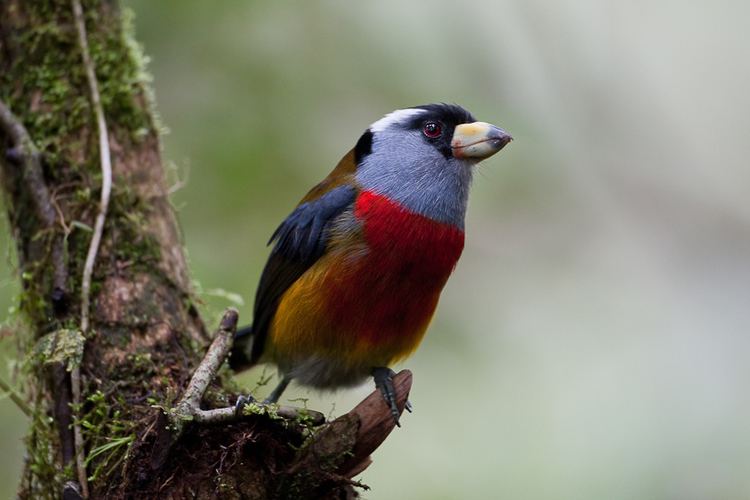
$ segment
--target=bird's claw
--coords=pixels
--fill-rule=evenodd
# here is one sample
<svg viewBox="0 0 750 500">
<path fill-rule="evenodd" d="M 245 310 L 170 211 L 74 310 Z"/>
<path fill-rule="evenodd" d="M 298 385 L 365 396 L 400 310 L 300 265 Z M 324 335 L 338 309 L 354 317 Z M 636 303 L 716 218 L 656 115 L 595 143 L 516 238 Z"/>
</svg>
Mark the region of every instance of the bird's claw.
<svg viewBox="0 0 750 500">
<path fill-rule="evenodd" d="M 400 427 L 400 413 L 396 401 L 396 393 L 393 381 L 393 377 L 395 374 L 390 368 L 384 367 L 373 368 L 372 373 L 376 386 L 381 392 L 393 418 L 396 426 Z M 411 406 L 408 402 L 406 406 Z"/>
<path fill-rule="evenodd" d="M 242 416 L 244 408 L 247 404 L 255 403 L 255 398 L 251 395 L 239 395 L 235 404 L 235 411 L 237 416 Z"/>
</svg>

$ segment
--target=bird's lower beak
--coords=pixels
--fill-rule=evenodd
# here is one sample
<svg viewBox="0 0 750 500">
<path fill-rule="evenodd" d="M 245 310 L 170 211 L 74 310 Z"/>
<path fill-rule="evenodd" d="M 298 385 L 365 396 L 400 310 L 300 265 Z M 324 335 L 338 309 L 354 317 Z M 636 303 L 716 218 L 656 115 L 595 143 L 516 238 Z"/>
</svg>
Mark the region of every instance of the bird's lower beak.
<svg viewBox="0 0 750 500">
<path fill-rule="evenodd" d="M 483 122 L 476 122 L 472 123 L 458 125 L 455 129 L 451 143 L 452 152 L 454 157 L 459 158 L 474 159 L 478 161 L 482 160 L 491 156 L 499 151 L 512 140 L 512 137 L 505 131 L 491 124 Z"/>
</svg>

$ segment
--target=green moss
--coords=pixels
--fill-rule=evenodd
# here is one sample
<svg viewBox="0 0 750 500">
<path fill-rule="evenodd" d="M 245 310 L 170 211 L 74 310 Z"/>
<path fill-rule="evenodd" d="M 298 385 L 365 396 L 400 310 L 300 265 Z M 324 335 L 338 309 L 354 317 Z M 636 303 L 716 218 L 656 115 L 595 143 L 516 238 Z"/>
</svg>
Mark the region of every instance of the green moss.
<svg viewBox="0 0 750 500">
<path fill-rule="evenodd" d="M 147 99 L 145 95 L 145 84 L 148 78 L 144 68 L 145 61 L 134 43 L 130 31 L 132 27 L 125 29 L 100 30 L 89 41 L 91 56 L 96 69 L 97 80 L 100 84 L 101 100 L 105 115 L 116 125 L 114 129 L 121 133 L 126 133 L 129 139 L 138 142 L 148 135 L 153 125 L 148 107 L 142 105 Z M 122 57 L 126 53 L 130 57 Z"/>
<path fill-rule="evenodd" d="M 0 76 L 2 83 L 0 95 L 25 125 L 44 158 L 46 178 L 57 184 L 73 184 L 79 186 L 65 212 L 87 217 L 95 211 L 98 195 L 90 186 L 99 184 L 99 167 L 96 140 L 96 125 L 90 101 L 89 91 L 69 2 L 51 1 L 26 3 L 24 10 L 29 19 L 17 40 L 17 50 L 25 55 Z M 84 2 L 87 19 L 89 49 L 95 66 L 100 95 L 108 125 L 115 139 L 125 146 L 131 142 L 139 142 L 155 130 L 148 105 L 146 61 L 132 37 L 132 13 L 125 13 L 122 25 L 106 26 L 104 22 L 120 22 L 113 16 L 100 16 L 98 2 Z M 153 240 L 143 236 L 143 207 L 133 207 L 132 196 L 115 192 L 112 199 L 112 226 L 118 227 L 123 245 L 118 248 L 118 255 L 139 262 L 151 262 L 158 256 L 158 245 Z M 29 276 L 25 284 L 20 308 L 35 322 L 52 317 L 47 296 L 52 285 L 47 261 L 29 262 L 25 269 Z M 74 294 L 79 291 L 79 279 L 89 235 L 74 235 L 68 242 L 70 261 L 69 293 Z M 30 200 L 20 199 L 14 208 L 21 225 L 35 223 Z M 59 235 L 52 233 L 40 235 L 37 245 L 48 250 L 40 253 L 48 255 L 51 242 Z M 127 227 L 121 224 L 123 218 L 128 220 Z M 70 160 L 83 157 L 83 162 Z M 37 230 L 31 226 L 22 229 Z"/>
<path fill-rule="evenodd" d="M 70 137 L 71 133 L 83 127 L 95 131 L 86 78 L 69 2 L 65 1 L 28 2 L 29 28 L 18 38 L 19 50 L 25 55 L 4 76 L 8 88 L 16 89 L 7 97 L 12 109 L 23 119 L 35 140 L 41 142 L 40 148 L 50 154 L 61 153 L 65 148 L 64 144 L 55 142 L 55 136 Z M 150 108 L 141 104 L 151 102 L 147 89 L 150 78 L 146 70 L 147 59 L 133 39 L 133 16 L 131 11 L 124 9 L 121 24 L 112 26 L 103 23 L 121 22 L 112 16 L 100 16 L 95 2 L 87 2 L 86 19 L 89 49 L 95 68 L 103 108 L 113 130 L 129 132 L 131 138 L 137 140 L 154 128 Z M 22 102 L 20 96 L 36 96 L 38 101 Z"/>
<path fill-rule="evenodd" d="M 50 184 L 68 187 L 55 194 L 65 213 L 70 231 L 65 240 L 68 262 L 67 292 L 74 307 L 64 319 L 55 318 L 49 298 L 53 286 L 50 259 L 52 243 L 62 235 L 62 226 L 40 231 L 30 199 L 21 197 L 8 200 L 8 207 L 19 233 L 32 236 L 20 242 L 20 248 L 34 250 L 24 254 L 23 285 L 19 306 L 38 336 L 41 330 L 64 332 L 77 331 L 76 299 L 80 294 L 80 277 L 91 236 L 90 227 L 98 206 L 101 177 L 98 154 L 97 129 L 69 0 L 25 1 L 16 49 L 24 56 L 0 73 L 0 96 L 24 124 L 44 158 L 44 176 Z M 122 18 L 101 12 L 114 6 L 97 0 L 85 0 L 84 4 L 90 53 L 95 66 L 101 100 L 112 140 L 124 150 L 156 135 L 157 127 L 151 111 L 146 59 L 132 37 L 132 13 L 124 10 Z M 130 354 L 122 367 L 110 367 L 112 371 L 122 370 L 130 378 L 120 378 L 118 387 L 106 380 L 98 387 L 90 384 L 85 390 L 91 394 L 77 410 L 86 443 L 88 470 L 94 482 L 104 481 L 126 457 L 141 415 L 124 415 L 134 406 L 116 398 L 125 386 L 130 393 L 154 391 L 153 387 L 141 387 L 158 369 L 150 352 Z M 160 258 L 160 245 L 145 229 L 148 222 L 148 207 L 135 193 L 115 182 L 108 214 L 102 255 L 130 264 L 125 273 L 155 271 Z M 24 487 L 28 498 L 58 497 L 64 481 L 72 476 L 70 469 L 59 471 L 57 425 L 48 415 L 50 400 L 35 401 L 35 414 L 28 437 L 28 467 Z M 48 342 L 39 346 L 44 355 L 27 357 L 25 366 L 30 388 L 42 385 L 45 360 L 80 360 L 80 348 L 58 351 Z M 141 324 L 157 312 L 154 292 L 145 291 L 143 299 L 150 309 L 140 310 L 140 316 L 127 319 Z M 92 300 L 96 297 L 105 278 L 100 266 L 93 277 Z M 23 342 L 25 353 L 37 342 L 28 334 Z M 124 333 L 111 340 L 127 346 L 128 335 Z M 167 393 L 172 381 L 163 380 Z M 169 400 L 169 394 L 159 396 Z"/>
<path fill-rule="evenodd" d="M 133 370 L 139 372 L 151 372 L 155 369 L 151 354 L 150 352 L 138 352 L 128 356 L 128 359 Z"/>
<path fill-rule="evenodd" d="M 85 338 L 81 332 L 77 329 L 60 329 L 46 335 L 39 340 L 33 352 L 35 358 L 35 362 L 44 364 L 63 363 L 69 371 L 80 365 L 83 355 Z"/>
<path fill-rule="evenodd" d="M 51 255 L 52 231 L 39 232 L 29 245 L 37 249 L 36 253 L 43 254 L 42 260 L 27 262 L 21 277 L 22 285 L 19 297 L 19 308 L 25 317 L 34 319 L 31 323 L 35 324 L 37 319 L 50 317 L 52 313 L 51 305 L 48 299 L 49 290 L 53 289 L 52 278 L 52 273 L 48 272 L 50 267 L 48 261 Z M 29 344 L 24 343 L 23 347 L 28 347 Z"/>
<path fill-rule="evenodd" d="M 265 416 L 271 420 L 282 421 L 286 421 L 278 413 L 278 405 L 274 404 L 259 404 L 254 402 L 250 402 L 245 405 L 242 410 L 242 415 L 254 415 Z"/>
<path fill-rule="evenodd" d="M 120 232 L 119 237 L 126 237 L 130 239 L 133 246 L 132 250 L 128 251 L 117 248 L 116 251 L 122 251 L 124 255 L 135 258 L 142 257 L 158 257 L 159 244 L 147 236 L 148 216 L 149 208 L 144 200 L 128 185 L 116 182 L 113 186 L 112 195 L 108 215 L 108 229 Z M 122 241 L 117 244 L 127 244 L 128 242 Z"/>
<path fill-rule="evenodd" d="M 59 446 L 57 430 L 53 419 L 40 410 L 41 406 L 37 404 L 35 413 L 30 426 L 31 431 L 25 440 L 27 449 L 27 475 L 22 478 L 21 491 L 25 492 L 27 498 L 58 498 L 64 482 L 73 477 L 73 472 L 69 466 L 61 470 L 54 452 Z"/>
<path fill-rule="evenodd" d="M 122 408 L 126 406 L 124 401 L 118 401 L 114 405 L 102 391 L 97 390 L 88 396 L 82 408 L 85 412 L 79 422 L 81 427 L 85 445 L 89 451 L 85 461 L 90 475 L 89 480 L 94 481 L 101 479 L 111 473 L 126 457 L 130 446 L 135 439 L 134 429 L 136 424 L 123 416 L 121 410 L 111 408 Z"/>
</svg>

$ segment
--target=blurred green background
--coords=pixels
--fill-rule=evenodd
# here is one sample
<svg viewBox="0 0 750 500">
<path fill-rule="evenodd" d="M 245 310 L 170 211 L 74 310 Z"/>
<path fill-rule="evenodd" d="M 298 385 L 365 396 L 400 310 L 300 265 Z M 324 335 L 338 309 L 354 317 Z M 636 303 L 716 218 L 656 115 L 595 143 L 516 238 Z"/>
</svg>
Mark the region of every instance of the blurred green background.
<svg viewBox="0 0 750 500">
<path fill-rule="evenodd" d="M 170 132 L 164 138 L 164 158 L 171 162 L 172 183 L 187 178 L 187 184 L 174 195 L 194 277 L 204 297 L 206 320 L 213 324 L 235 293 L 245 299 L 241 317 L 247 322 L 269 235 L 307 189 L 324 177 L 370 123 L 393 109 L 436 101 L 456 102 L 514 134 L 515 142 L 480 167 L 471 198 L 464 255 L 444 293 L 435 321 L 419 352 L 402 365 L 415 371 L 412 413 L 376 453 L 374 463 L 360 478 L 374 489 L 363 496 L 373 499 L 424 498 L 739 500 L 750 498 L 750 334 L 750 209 L 747 135 L 750 129 L 750 45 L 747 28 L 750 3 L 720 0 L 710 2 L 560 0 L 433 2 L 224 2 L 127 0 L 136 13 L 137 36 L 150 56 L 159 111 Z M 20 468 L 25 421 L 9 400 L 0 400 L 0 496 L 12 497 Z M 339 415 L 373 389 L 369 386 L 322 396 L 294 388 L 286 397 L 309 396 L 313 407 Z M 17 287 L 11 251 L 0 274 L 0 311 L 11 308 Z M 256 371 L 239 379 L 250 388 L 259 375 Z M 0 245 L 10 248 L 3 218 Z M 2 341 L 6 360 L 14 342 Z"/>
</svg>

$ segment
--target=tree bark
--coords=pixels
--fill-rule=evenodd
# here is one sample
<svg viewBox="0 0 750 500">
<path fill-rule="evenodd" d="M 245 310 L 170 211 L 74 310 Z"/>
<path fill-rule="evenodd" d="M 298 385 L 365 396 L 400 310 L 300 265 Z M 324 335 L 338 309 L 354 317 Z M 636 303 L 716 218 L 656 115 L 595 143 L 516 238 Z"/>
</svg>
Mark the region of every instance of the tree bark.
<svg viewBox="0 0 750 500">
<path fill-rule="evenodd" d="M 392 430 L 388 409 L 376 393 L 350 413 L 317 429 L 303 419 L 286 420 L 256 414 L 211 426 L 188 421 L 176 427 L 169 413 L 184 392 L 211 339 L 195 306 L 178 226 L 169 200 L 160 157 L 159 135 L 141 55 L 130 34 L 129 18 L 114 0 L 83 1 L 86 35 L 108 129 L 113 178 L 112 191 L 92 279 L 90 327 L 81 329 L 82 279 L 102 189 L 97 123 L 70 0 L 0 0 L 0 99 L 7 112 L 0 124 L 0 178 L 5 204 L 16 245 L 22 284 L 20 307 L 26 327 L 18 332 L 25 368 L 27 398 L 32 409 L 25 466 L 18 492 L 20 498 L 74 498 L 87 495 L 93 498 L 306 498 L 349 498 L 356 495 L 351 477 L 368 465 L 368 456 Z M 204 407 L 230 406 L 236 396 L 226 389 L 229 371 L 224 367 L 204 398 Z M 396 378 L 403 406 L 412 378 L 407 372 Z M 75 401 L 71 373 L 80 373 L 80 401 Z M 77 425 L 83 437 L 82 450 L 77 449 L 73 428 Z M 86 456 L 82 472 L 75 462 L 77 450 Z"/>
</svg>

